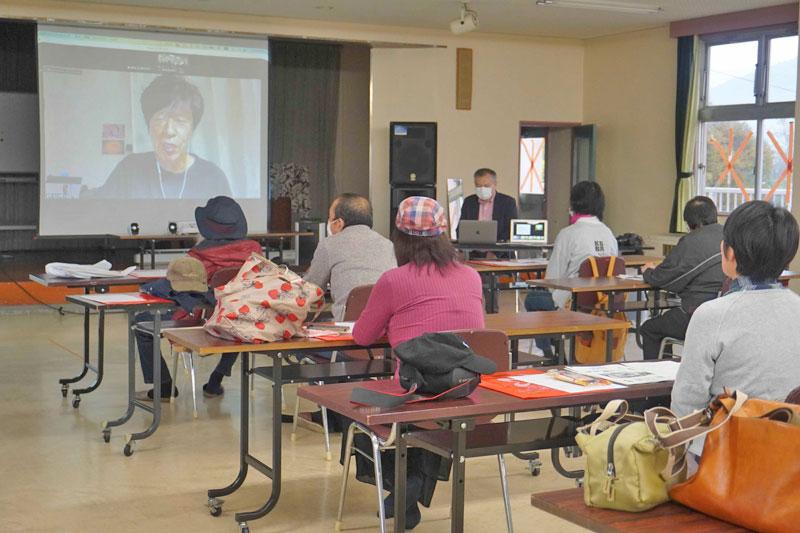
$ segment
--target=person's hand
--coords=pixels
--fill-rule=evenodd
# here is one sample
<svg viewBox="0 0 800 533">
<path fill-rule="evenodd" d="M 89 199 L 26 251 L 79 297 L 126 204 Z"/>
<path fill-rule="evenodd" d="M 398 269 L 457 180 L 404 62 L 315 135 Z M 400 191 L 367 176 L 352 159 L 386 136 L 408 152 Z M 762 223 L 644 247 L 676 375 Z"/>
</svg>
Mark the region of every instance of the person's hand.
<svg viewBox="0 0 800 533">
<path fill-rule="evenodd" d="M 493 252 L 488 252 L 486 256 L 487 259 L 497 259 L 497 255 Z"/>
<path fill-rule="evenodd" d="M 645 263 L 642 268 L 644 270 L 653 269 L 657 267 L 658 265 L 658 263 L 654 262 L 650 261 L 652 262 Z"/>
</svg>

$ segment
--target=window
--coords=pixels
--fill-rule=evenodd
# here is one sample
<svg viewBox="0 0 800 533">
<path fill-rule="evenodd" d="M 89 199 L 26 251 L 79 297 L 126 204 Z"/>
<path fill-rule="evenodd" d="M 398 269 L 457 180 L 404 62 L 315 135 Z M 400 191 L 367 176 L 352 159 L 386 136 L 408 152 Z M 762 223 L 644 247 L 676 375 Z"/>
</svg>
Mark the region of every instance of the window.
<svg viewBox="0 0 800 533">
<path fill-rule="evenodd" d="M 698 192 L 714 199 L 720 212 L 728 213 L 747 200 L 760 199 L 788 208 L 791 202 L 792 168 L 795 137 L 794 125 L 798 50 L 798 37 L 795 30 L 789 28 L 705 39 L 704 85 L 701 89 L 699 117 L 700 125 L 697 165 Z"/>
<path fill-rule="evenodd" d="M 535 127 L 521 127 L 519 155 L 519 190 L 520 196 L 529 194 L 536 195 L 545 195 L 545 175 L 546 143 L 547 129 Z"/>
</svg>

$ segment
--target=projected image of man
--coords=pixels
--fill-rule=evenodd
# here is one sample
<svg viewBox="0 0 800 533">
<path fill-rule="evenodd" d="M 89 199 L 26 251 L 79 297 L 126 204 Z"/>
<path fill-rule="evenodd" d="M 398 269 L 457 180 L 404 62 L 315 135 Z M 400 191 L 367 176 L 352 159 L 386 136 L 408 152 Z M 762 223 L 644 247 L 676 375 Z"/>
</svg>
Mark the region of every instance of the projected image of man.
<svg viewBox="0 0 800 533">
<path fill-rule="evenodd" d="M 141 96 L 141 106 L 153 148 L 151 152 L 130 154 L 117 164 L 104 184 L 98 188 L 84 191 L 84 196 L 92 198 L 140 198 L 165 199 L 208 198 L 216 196 L 231 196 L 229 181 L 222 170 L 215 164 L 190 152 L 191 139 L 204 112 L 204 100 L 198 88 L 181 77 L 173 75 L 163 75 L 156 78 L 146 87 Z"/>
</svg>

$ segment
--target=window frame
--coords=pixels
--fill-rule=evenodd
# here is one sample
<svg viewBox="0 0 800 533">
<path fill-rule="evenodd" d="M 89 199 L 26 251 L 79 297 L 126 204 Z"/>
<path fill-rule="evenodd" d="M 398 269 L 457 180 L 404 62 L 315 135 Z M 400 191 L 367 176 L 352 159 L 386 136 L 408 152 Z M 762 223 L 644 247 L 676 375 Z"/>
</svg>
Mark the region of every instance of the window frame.
<svg viewBox="0 0 800 533">
<path fill-rule="evenodd" d="M 699 71 L 701 75 L 698 108 L 698 129 L 694 169 L 698 192 L 702 194 L 705 190 L 708 150 L 708 144 L 706 123 L 713 122 L 742 121 L 756 121 L 755 143 L 755 169 L 753 199 L 761 199 L 764 140 L 763 121 L 771 119 L 794 119 L 796 101 L 782 102 L 769 102 L 768 88 L 770 61 L 770 41 L 775 38 L 799 35 L 797 27 L 788 24 L 746 31 L 715 34 L 701 36 L 700 41 L 703 49 L 700 55 L 701 64 Z M 758 41 L 757 59 L 753 87 L 755 104 L 707 105 L 710 79 L 709 73 L 710 53 L 713 46 L 737 43 L 750 41 Z M 791 206 L 791 198 L 787 198 L 787 206 Z"/>
</svg>

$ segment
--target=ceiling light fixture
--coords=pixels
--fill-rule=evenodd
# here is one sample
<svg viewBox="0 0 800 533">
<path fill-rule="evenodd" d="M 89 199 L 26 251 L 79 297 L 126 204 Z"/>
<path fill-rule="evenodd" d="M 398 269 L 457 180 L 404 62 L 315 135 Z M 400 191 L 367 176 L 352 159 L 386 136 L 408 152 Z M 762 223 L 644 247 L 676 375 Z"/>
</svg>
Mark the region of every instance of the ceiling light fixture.
<svg viewBox="0 0 800 533">
<path fill-rule="evenodd" d="M 467 2 L 461 4 L 460 18 L 450 23 L 450 29 L 452 33 L 457 34 L 465 33 L 476 30 L 479 24 L 477 12 L 469 9 Z"/>
<path fill-rule="evenodd" d="M 592 10 L 601 10 L 640 14 L 658 14 L 663 13 L 663 9 L 659 6 L 655 6 L 649 7 L 627 3 L 607 2 L 595 2 L 575 0 L 536 0 L 536 5 L 540 6 L 551 7 L 574 8 Z"/>
</svg>

